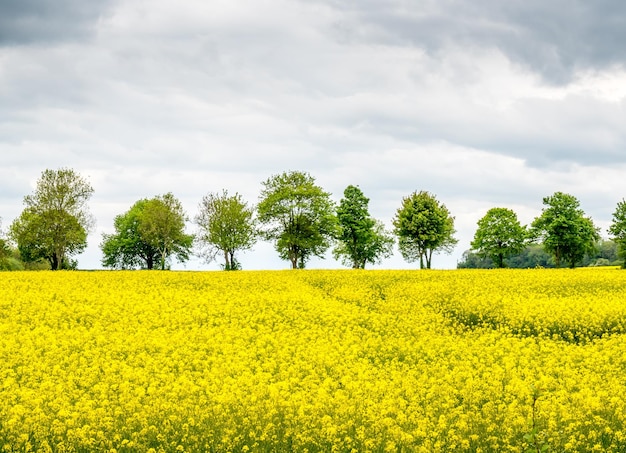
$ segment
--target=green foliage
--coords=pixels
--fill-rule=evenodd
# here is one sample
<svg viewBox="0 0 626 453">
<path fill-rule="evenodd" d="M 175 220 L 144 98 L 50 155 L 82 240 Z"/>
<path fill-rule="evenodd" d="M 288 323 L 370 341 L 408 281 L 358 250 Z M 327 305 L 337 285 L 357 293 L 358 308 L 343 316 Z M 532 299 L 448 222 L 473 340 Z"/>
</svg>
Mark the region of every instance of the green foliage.
<svg viewBox="0 0 626 453">
<path fill-rule="evenodd" d="M 142 238 L 152 247 L 158 250 L 160 257 L 160 266 L 163 271 L 171 256 L 175 255 L 178 261 L 183 262 L 188 260 L 190 255 L 194 237 L 184 233 L 186 218 L 181 202 L 170 193 L 162 196 L 158 196 L 148 201 L 144 207 L 138 228 Z"/>
<path fill-rule="evenodd" d="M 583 259 L 586 254 L 593 253 L 596 244 L 600 239 L 598 231 L 590 217 L 585 217 L 584 213 L 579 207 L 579 202 L 574 196 L 557 191 L 554 195 L 543 198 L 543 204 L 548 206 L 542 210 L 542 214 L 532 222 L 532 237 L 541 239 L 545 250 L 553 255 L 558 268 L 563 261 L 572 268 Z"/>
<path fill-rule="evenodd" d="M 623 198 L 617 205 L 614 213 L 613 214 L 612 223 L 609 228 L 608 231 L 612 236 L 617 245 L 619 256 L 622 260 L 622 267 L 626 269 L 626 202 Z"/>
<path fill-rule="evenodd" d="M 38 181 L 34 194 L 26 196 L 23 201 L 26 207 L 19 217 L 11 224 L 10 235 L 17 244 L 22 259 L 27 262 L 35 262 L 43 259 L 48 261 L 52 270 L 75 267 L 70 257 L 83 251 L 87 244 L 87 236 L 94 223 L 86 205 L 94 190 L 88 182 L 72 170 L 63 168 L 58 170 L 45 170 Z"/>
<path fill-rule="evenodd" d="M 462 254 L 461 260 L 457 262 L 457 269 L 485 269 L 493 267 L 493 261 L 489 258 L 480 256 L 475 252 L 471 250 L 465 250 Z"/>
<path fill-rule="evenodd" d="M 342 259 L 343 263 L 354 268 L 364 268 L 367 263 L 377 263 L 383 258 L 391 256 L 394 239 L 385 230 L 383 224 L 370 216 L 368 209 L 369 200 L 358 187 L 351 185 L 344 190 L 344 196 L 337 209 L 337 214 L 340 230 L 338 238 L 339 242 L 334 251 L 335 259 Z"/>
<path fill-rule="evenodd" d="M 432 254 L 437 251 L 442 251 L 450 253 L 458 241 L 453 236 L 455 232 L 453 219 L 445 205 L 439 202 L 435 196 L 425 191 L 420 191 L 403 198 L 401 207 L 399 208 L 393 221 L 394 231 L 398 238 L 399 248 L 405 260 L 412 262 L 419 259 L 421 268 L 431 268 Z"/>
<path fill-rule="evenodd" d="M 103 240 L 100 246 L 103 253 L 102 266 L 115 269 L 134 269 L 138 268 L 153 269 L 155 264 L 159 262 L 159 253 L 157 248 L 146 242 L 141 235 L 139 228 L 142 218 L 143 211 L 145 206 L 150 200 L 143 199 L 138 201 L 125 213 L 115 217 L 114 222 L 115 234 L 103 234 Z"/>
<path fill-rule="evenodd" d="M 542 245 L 538 244 L 527 244 L 524 249 L 517 253 L 510 255 L 507 260 L 507 267 L 512 268 L 528 269 L 540 267 L 545 268 L 551 268 L 555 267 L 554 257 L 545 251 Z M 596 245 L 595 250 L 591 253 L 586 255 L 581 262 L 581 266 L 591 266 L 618 265 L 617 258 L 617 247 L 614 241 L 608 240 L 601 240 Z M 492 268 L 498 265 L 489 257 L 481 256 L 471 250 L 467 250 L 463 253 L 461 261 L 457 262 L 457 268 L 461 269 Z"/>
<path fill-rule="evenodd" d="M 178 261 L 183 262 L 189 259 L 193 242 L 193 236 L 184 233 L 186 217 L 181 203 L 170 193 L 161 196 L 137 201 L 126 213 L 116 216 L 114 223 L 116 234 L 103 235 L 103 241 L 100 246 L 103 252 L 102 266 L 121 269 L 143 268 L 152 269 L 157 265 L 162 269 L 166 268 L 172 256 L 176 256 Z"/>
<path fill-rule="evenodd" d="M 546 252 L 541 245 L 535 244 L 528 244 L 522 250 L 517 253 L 510 255 L 507 260 L 507 267 L 525 269 L 542 267 L 547 268 L 554 267 L 554 261 L 551 255 Z M 486 256 L 481 256 L 477 253 L 467 249 L 462 256 L 462 260 L 457 264 L 457 268 L 462 269 L 484 269 L 496 267 L 497 263 L 490 257 Z"/>
<path fill-rule="evenodd" d="M 293 268 L 304 268 L 306 263 L 311 256 L 321 257 L 330 246 L 332 240 L 337 234 L 338 228 L 334 205 L 329 194 L 315 184 L 314 178 L 306 172 L 291 171 L 270 177 L 264 182 L 257 208 L 258 220 L 264 227 L 263 233 L 266 239 L 275 241 L 275 247 L 281 259 L 289 260 Z"/>
<path fill-rule="evenodd" d="M 582 266 L 616 266 L 621 264 L 618 252 L 618 244 L 612 240 L 600 240 L 596 245 L 592 253 L 587 254 L 583 259 L 581 263 Z"/>
<path fill-rule="evenodd" d="M 519 252 L 524 249 L 527 234 L 526 228 L 521 225 L 514 211 L 506 208 L 492 208 L 478 222 L 478 228 L 471 243 L 472 249 L 477 251 L 480 256 L 491 258 L 496 265 L 500 268 L 505 266 L 504 260 L 508 257 Z"/>
<path fill-rule="evenodd" d="M 196 236 L 196 241 L 201 250 L 200 254 L 209 262 L 214 260 L 220 252 L 224 258 L 223 270 L 237 270 L 242 268 L 235 256 L 236 252 L 252 248 L 257 238 L 254 220 L 254 210 L 245 203 L 240 195 L 229 196 L 227 190 L 220 193 L 208 193 L 202 200 L 199 206 L 199 212 L 195 218 L 195 222 L 198 226 L 200 231 Z"/>
<path fill-rule="evenodd" d="M 513 268 L 529 269 L 536 268 L 551 268 L 555 267 L 554 257 L 545 251 L 542 245 L 538 244 L 528 244 L 520 253 L 510 256 L 507 261 L 508 267 Z"/>
<path fill-rule="evenodd" d="M 1 228 L 1 218 L 0 220 L 0 271 L 5 270 L 15 270 L 15 264 L 14 260 L 12 256 L 12 251 L 10 246 L 8 242 L 4 237 L 3 232 Z"/>
</svg>

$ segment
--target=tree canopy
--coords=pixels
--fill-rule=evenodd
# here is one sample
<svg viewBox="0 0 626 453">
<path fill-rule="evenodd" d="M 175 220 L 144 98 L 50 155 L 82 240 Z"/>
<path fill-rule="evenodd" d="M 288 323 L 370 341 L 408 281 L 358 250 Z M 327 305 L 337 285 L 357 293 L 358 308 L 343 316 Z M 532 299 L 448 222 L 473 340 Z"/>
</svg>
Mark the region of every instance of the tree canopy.
<svg viewBox="0 0 626 453">
<path fill-rule="evenodd" d="M 438 251 L 451 252 L 457 242 L 455 238 L 454 220 L 445 205 L 439 202 L 435 196 L 426 191 L 420 191 L 403 198 L 401 207 L 397 211 L 393 220 L 394 232 L 398 238 L 398 245 L 404 259 L 410 262 L 419 260 L 421 269 L 431 267 L 433 253 Z"/>
<path fill-rule="evenodd" d="M 134 269 L 138 268 L 149 269 L 153 269 L 155 264 L 159 262 L 159 254 L 158 250 L 142 238 L 139 227 L 142 220 L 143 209 L 148 202 L 147 198 L 137 201 L 126 213 L 115 216 L 114 222 L 115 234 L 103 234 L 103 240 L 100 246 L 103 253 L 102 264 L 105 267 L 117 269 Z"/>
<path fill-rule="evenodd" d="M 337 209 L 337 216 L 339 224 L 338 244 L 333 252 L 336 259 L 342 259 L 343 263 L 355 269 L 359 268 L 363 269 L 367 263 L 375 264 L 391 255 L 394 242 L 393 237 L 385 231 L 383 224 L 370 216 L 368 208 L 369 200 L 357 186 L 349 185 L 344 191 L 344 195 Z"/>
<path fill-rule="evenodd" d="M 236 252 L 250 249 L 255 244 L 257 237 L 254 219 L 254 209 L 246 204 L 238 193 L 229 197 L 227 190 L 220 193 L 210 193 L 204 196 L 199 206 L 199 211 L 195 218 L 195 222 L 199 228 L 199 233 L 195 236 L 200 249 L 200 254 L 209 262 L 214 260 L 221 253 L 224 259 L 223 269 L 228 270 L 240 269 L 241 265 L 235 256 Z"/>
<path fill-rule="evenodd" d="M 472 249 L 477 251 L 480 256 L 490 258 L 500 268 L 504 267 L 506 258 L 519 252 L 524 249 L 527 235 L 526 228 L 521 225 L 515 212 L 507 208 L 496 208 L 489 209 L 487 213 L 478 222 L 478 226 L 471 244 Z"/>
<path fill-rule="evenodd" d="M 542 202 L 546 207 L 542 210 L 542 214 L 533 221 L 531 233 L 532 237 L 541 240 L 545 250 L 554 256 L 556 266 L 560 267 L 561 263 L 566 263 L 572 268 L 583 259 L 585 255 L 594 251 L 596 244 L 600 239 L 598 231 L 591 218 L 586 217 L 577 198 L 571 195 L 556 191 L 552 196 L 544 197 Z"/>
<path fill-rule="evenodd" d="M 289 260 L 293 268 L 304 268 L 307 261 L 313 256 L 322 256 L 330 246 L 333 239 L 337 233 L 337 220 L 335 214 L 335 207 L 328 193 L 315 184 L 315 180 L 309 173 L 297 171 L 291 171 L 272 176 L 264 182 L 257 207 L 258 220 L 264 226 L 263 233 L 266 238 L 275 242 L 275 247 L 281 259 Z"/>
<path fill-rule="evenodd" d="M 45 170 L 38 181 L 34 193 L 24 197 L 25 209 L 10 227 L 10 234 L 17 245 L 23 261 L 32 262 L 43 259 L 49 262 L 51 269 L 55 270 L 63 268 L 73 267 L 70 257 L 83 251 L 87 245 L 87 235 L 95 223 L 87 208 L 87 203 L 94 191 L 91 185 L 72 169 L 62 168 L 58 170 Z"/>
<path fill-rule="evenodd" d="M 103 252 L 102 266 L 113 268 L 124 269 L 142 268 L 151 269 L 157 266 L 164 270 L 174 255 L 180 263 L 189 259 L 193 242 L 193 235 L 186 234 L 184 230 L 186 218 L 182 205 L 171 193 L 148 199 L 143 199 L 136 202 L 126 213 L 116 216 L 114 223 L 116 233 L 108 235 L 103 235 L 103 240 L 100 246 Z"/>
<path fill-rule="evenodd" d="M 612 217 L 612 223 L 609 228 L 608 232 L 612 235 L 613 240 L 617 243 L 619 256 L 622 260 L 622 267 L 626 269 L 626 202 L 623 198 L 617 205 Z"/>
</svg>

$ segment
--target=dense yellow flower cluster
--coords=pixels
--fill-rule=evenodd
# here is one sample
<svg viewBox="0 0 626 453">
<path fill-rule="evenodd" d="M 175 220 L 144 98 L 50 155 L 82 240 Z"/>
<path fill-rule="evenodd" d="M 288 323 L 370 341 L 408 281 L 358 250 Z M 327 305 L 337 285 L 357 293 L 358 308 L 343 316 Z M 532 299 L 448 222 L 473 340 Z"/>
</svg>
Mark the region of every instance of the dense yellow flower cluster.
<svg viewBox="0 0 626 453">
<path fill-rule="evenodd" d="M 0 287 L 0 452 L 47 451 L 173 452 L 180 451 L 322 451 L 515 452 L 538 451 L 626 451 L 626 343 L 622 337 L 626 324 L 626 273 L 615 269 L 571 270 L 363 271 L 155 272 L 31 272 L 1 274 Z"/>
</svg>

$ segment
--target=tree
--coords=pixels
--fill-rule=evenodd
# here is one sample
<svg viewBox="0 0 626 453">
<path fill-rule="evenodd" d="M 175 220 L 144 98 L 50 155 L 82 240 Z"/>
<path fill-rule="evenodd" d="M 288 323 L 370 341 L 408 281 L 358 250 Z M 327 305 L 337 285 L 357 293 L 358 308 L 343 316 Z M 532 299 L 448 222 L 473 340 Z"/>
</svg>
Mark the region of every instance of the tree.
<svg viewBox="0 0 626 453">
<path fill-rule="evenodd" d="M 52 270 L 76 266 L 69 257 L 83 251 L 87 245 L 87 236 L 94 223 L 93 219 L 87 210 L 87 203 L 94 191 L 91 185 L 82 177 L 70 169 L 63 168 L 58 170 L 45 170 L 38 181 L 34 194 L 26 196 L 23 201 L 26 207 L 20 216 L 11 225 L 10 234 L 17 245 L 23 260 L 29 263 L 43 259 L 48 261 Z"/>
<path fill-rule="evenodd" d="M 364 268 L 367 263 L 376 263 L 392 254 L 394 239 L 385 230 L 383 224 L 370 216 L 368 209 L 369 200 L 357 186 L 349 185 L 344 191 L 344 196 L 337 209 L 337 217 L 339 225 L 338 245 L 334 250 L 335 259 L 342 259 L 343 263 L 355 269 Z"/>
<path fill-rule="evenodd" d="M 103 252 L 102 266 L 117 269 L 134 269 L 138 268 L 149 269 L 153 269 L 155 264 L 159 261 L 159 252 L 157 248 L 146 242 L 141 235 L 139 225 L 142 220 L 142 216 L 145 205 L 149 202 L 146 198 L 138 201 L 125 213 L 115 217 L 114 222 L 115 234 L 103 234 L 103 240 L 100 247 Z"/>
<path fill-rule="evenodd" d="M 478 222 L 478 228 L 475 233 L 474 238 L 471 244 L 472 249 L 477 251 L 480 256 L 491 258 L 499 268 L 503 268 L 505 258 L 522 251 L 525 247 L 526 235 L 526 228 L 521 225 L 514 211 L 506 208 L 491 208 Z"/>
<path fill-rule="evenodd" d="M 560 267 L 562 262 L 568 263 L 569 267 L 574 268 L 584 257 L 588 253 L 593 253 L 596 244 L 600 239 L 598 231 L 590 217 L 585 217 L 584 211 L 579 208 L 579 202 L 574 196 L 560 192 L 556 192 L 552 196 L 544 197 L 543 204 L 547 207 L 542 210 L 542 214 L 533 221 L 531 234 L 533 238 L 541 240 L 546 251 L 554 256 L 556 266 Z"/>
<path fill-rule="evenodd" d="M 439 251 L 450 253 L 458 241 L 453 236 L 455 232 L 453 218 L 444 204 L 440 203 L 435 196 L 426 191 L 420 191 L 403 198 L 401 207 L 399 208 L 393 221 L 395 234 L 397 235 L 399 248 L 405 260 L 412 262 L 419 259 L 421 268 L 431 268 L 432 254 Z"/>
<path fill-rule="evenodd" d="M 195 218 L 195 222 L 201 231 L 195 238 L 201 249 L 200 254 L 209 262 L 214 260 L 220 252 L 224 258 L 224 270 L 233 270 L 240 269 L 240 265 L 235 256 L 236 252 L 250 249 L 255 244 L 257 235 L 253 218 L 254 214 L 254 209 L 248 206 L 237 193 L 233 196 L 229 196 L 227 190 L 220 193 L 208 193 L 202 200 L 199 206 L 199 212 Z"/>
<path fill-rule="evenodd" d="M 0 220 L 0 270 L 6 270 L 8 267 L 8 258 L 10 257 L 11 251 L 9 245 L 4 237 L 1 227 L 1 217 Z"/>
<path fill-rule="evenodd" d="M 322 257 L 324 253 L 330 246 L 332 240 L 337 233 L 337 221 L 335 215 L 334 205 L 329 194 L 316 185 L 314 178 L 305 172 L 291 171 L 270 177 L 264 182 L 257 210 L 259 222 L 265 226 L 263 233 L 267 239 L 275 241 L 275 247 L 282 259 L 289 260 L 293 268 L 304 268 L 306 263 L 311 256 Z"/>
<path fill-rule="evenodd" d="M 184 262 L 189 259 L 193 242 L 193 235 L 185 234 L 184 230 L 187 219 L 181 203 L 170 193 L 152 198 L 140 200 L 134 204 L 128 212 L 115 218 L 114 224 L 116 233 L 111 235 L 103 235 L 103 241 L 100 245 L 104 255 L 102 262 L 105 267 L 128 269 L 139 267 L 151 269 L 158 264 L 163 271 L 173 255 L 178 261 Z"/>
<path fill-rule="evenodd" d="M 623 260 L 622 267 L 626 269 L 626 202 L 623 198 L 617 205 L 614 213 L 613 214 L 612 223 L 607 231 L 612 235 L 613 240 L 617 243 L 619 256 Z"/>
</svg>

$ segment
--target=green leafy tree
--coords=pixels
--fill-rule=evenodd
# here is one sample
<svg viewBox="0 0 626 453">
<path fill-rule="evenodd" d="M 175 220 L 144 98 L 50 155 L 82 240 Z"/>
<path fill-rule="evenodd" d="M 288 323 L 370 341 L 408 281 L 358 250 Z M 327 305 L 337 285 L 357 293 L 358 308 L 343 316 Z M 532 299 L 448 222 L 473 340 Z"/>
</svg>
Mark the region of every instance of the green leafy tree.
<svg viewBox="0 0 626 453">
<path fill-rule="evenodd" d="M 311 256 L 321 257 L 330 246 L 333 239 L 337 233 L 337 222 L 335 214 L 335 208 L 329 194 L 315 184 L 314 178 L 306 172 L 291 171 L 270 177 L 264 182 L 257 208 L 258 220 L 264 227 L 263 233 L 268 240 L 275 241 L 275 247 L 282 259 L 289 260 L 293 268 L 303 268 Z"/>
<path fill-rule="evenodd" d="M 477 251 L 480 256 L 491 258 L 498 268 L 504 268 L 506 258 L 520 252 L 524 249 L 527 235 L 526 228 L 521 225 L 515 212 L 507 208 L 491 208 L 478 222 L 478 226 L 471 244 L 472 249 Z"/>
<path fill-rule="evenodd" d="M 11 225 L 10 234 L 17 245 L 23 261 L 34 262 L 42 259 L 48 261 L 52 270 L 75 267 L 77 263 L 69 258 L 81 252 L 86 248 L 88 233 L 95 223 L 87 208 L 87 203 L 94 191 L 91 185 L 77 173 L 70 169 L 63 168 L 58 170 L 45 170 L 38 181 L 34 194 L 26 196 L 23 201 L 26 207 L 19 217 Z"/>
<path fill-rule="evenodd" d="M 533 238 L 541 240 L 546 251 L 554 256 L 556 266 L 560 267 L 561 263 L 567 263 L 572 269 L 583 259 L 585 255 L 594 252 L 596 244 L 600 239 L 598 227 L 595 227 L 591 218 L 586 217 L 580 206 L 578 199 L 571 195 L 556 191 L 552 196 L 544 197 L 543 203 L 546 207 L 542 210 L 542 214 L 533 221 L 531 234 Z"/>
<path fill-rule="evenodd" d="M 370 216 L 368 208 L 369 200 L 357 186 L 349 185 L 344 191 L 344 196 L 337 209 L 337 215 L 339 226 L 338 244 L 334 250 L 335 259 L 342 259 L 343 263 L 357 269 L 363 269 L 367 263 L 375 264 L 383 258 L 391 257 L 394 240 L 392 236 L 385 231 L 383 224 Z"/>
<path fill-rule="evenodd" d="M 200 255 L 210 262 L 216 259 L 217 255 L 222 254 L 224 261 L 224 270 L 236 270 L 241 268 L 240 264 L 235 257 L 236 252 L 251 249 L 257 238 L 254 219 L 254 209 L 246 204 L 238 193 L 229 197 L 227 190 L 220 193 L 210 193 L 204 196 L 199 206 L 199 212 L 195 218 L 195 222 L 198 226 L 200 231 L 196 236 L 196 241 L 201 249 Z"/>
<path fill-rule="evenodd" d="M 617 205 L 614 213 L 613 214 L 612 223 L 610 226 L 608 231 L 617 245 L 619 256 L 623 261 L 621 266 L 626 269 L 626 202 L 623 198 Z"/>
<path fill-rule="evenodd" d="M 136 202 L 126 213 L 116 216 L 114 220 L 115 234 L 103 234 L 103 240 L 100 246 L 103 253 L 102 265 L 107 268 L 120 269 L 134 269 L 138 268 L 149 269 L 153 269 L 156 263 L 158 263 L 160 255 L 158 249 L 145 241 L 140 232 L 140 225 L 144 208 L 149 201 L 145 198 Z"/>
<path fill-rule="evenodd" d="M 393 221 L 394 232 L 398 238 L 399 248 L 405 260 L 409 262 L 420 260 L 420 269 L 431 267 L 433 253 L 441 251 L 450 253 L 458 241 L 453 236 L 455 232 L 453 218 L 444 204 L 440 203 L 435 196 L 426 191 L 420 191 L 403 198 L 401 207 L 399 208 Z"/>
<path fill-rule="evenodd" d="M 175 255 L 179 262 L 186 262 L 190 256 L 194 237 L 184 232 L 187 217 L 179 200 L 170 193 L 148 200 L 143 209 L 139 230 L 142 238 L 159 252 L 159 260 L 160 268 L 164 270 L 171 257 Z"/>
<path fill-rule="evenodd" d="M 125 269 L 140 267 L 150 269 L 157 266 L 164 270 L 174 255 L 180 263 L 189 260 L 193 243 L 193 236 L 185 233 L 185 223 L 187 219 L 181 203 L 170 193 L 152 198 L 140 200 L 134 204 L 128 212 L 115 218 L 114 225 L 116 233 L 111 235 L 103 235 L 103 241 L 100 245 L 104 255 L 102 263 L 105 267 Z"/>
<path fill-rule="evenodd" d="M 0 270 L 8 270 L 8 260 L 11 254 L 11 251 L 8 242 L 4 237 L 4 234 L 1 227 L 1 217 L 0 220 Z"/>
</svg>

